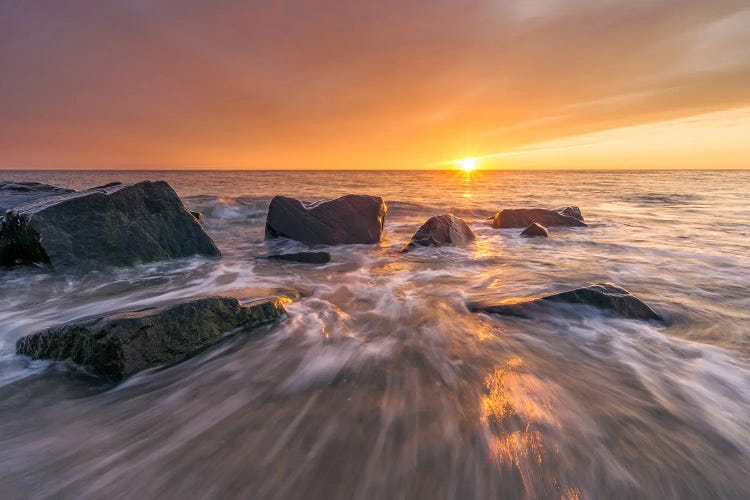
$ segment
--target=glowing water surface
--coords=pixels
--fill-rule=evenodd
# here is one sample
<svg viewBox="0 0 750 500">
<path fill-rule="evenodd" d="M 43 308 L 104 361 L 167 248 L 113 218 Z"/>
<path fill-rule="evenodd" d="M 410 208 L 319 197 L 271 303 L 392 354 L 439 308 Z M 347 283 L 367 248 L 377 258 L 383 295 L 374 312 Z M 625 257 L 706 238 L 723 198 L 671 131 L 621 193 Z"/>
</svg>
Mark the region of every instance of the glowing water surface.
<svg viewBox="0 0 750 500">
<path fill-rule="evenodd" d="M 750 239 L 750 172 L 471 172 L 1 172 L 2 180 L 32 180 L 79 188 L 117 181 L 168 179 L 191 209 L 204 213 L 204 225 L 225 255 L 219 260 L 195 258 L 85 274 L 29 269 L 0 270 L 0 496 L 47 497 L 115 496 L 306 498 L 490 498 L 747 497 L 750 493 Z M 109 311 L 141 307 L 169 299 L 217 292 L 249 299 L 279 290 L 296 290 L 302 297 L 289 305 L 288 317 L 253 336 L 230 336 L 187 362 L 142 373 L 117 386 L 100 383 L 68 365 L 29 361 L 12 354 L 17 338 L 49 325 Z M 382 195 L 390 208 L 381 245 L 333 247 L 330 265 L 310 266 L 256 259 L 272 251 L 304 249 L 303 245 L 262 239 L 266 207 L 275 193 L 313 200 L 354 192 Z M 585 307 L 562 308 L 531 320 L 476 315 L 465 310 L 466 300 L 489 296 L 505 301 L 602 281 L 613 281 L 632 291 L 668 318 L 667 327 L 607 317 Z M 555 207 L 580 205 L 590 228 L 550 229 L 550 239 L 522 239 L 518 230 L 493 230 L 484 219 L 503 207 Z M 466 248 L 425 249 L 402 255 L 397 250 L 428 217 L 449 212 L 464 218 L 478 234 L 478 243 Z"/>
</svg>

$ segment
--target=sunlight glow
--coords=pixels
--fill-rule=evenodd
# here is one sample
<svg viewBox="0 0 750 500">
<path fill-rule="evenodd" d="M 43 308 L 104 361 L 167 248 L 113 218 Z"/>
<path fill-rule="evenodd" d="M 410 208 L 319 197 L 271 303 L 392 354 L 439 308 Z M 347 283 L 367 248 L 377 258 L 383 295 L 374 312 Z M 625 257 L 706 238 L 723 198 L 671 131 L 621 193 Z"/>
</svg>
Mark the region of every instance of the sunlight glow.
<svg viewBox="0 0 750 500">
<path fill-rule="evenodd" d="M 478 160 L 477 158 L 464 158 L 456 161 L 456 165 L 462 170 L 466 172 L 471 172 L 477 168 Z"/>
</svg>

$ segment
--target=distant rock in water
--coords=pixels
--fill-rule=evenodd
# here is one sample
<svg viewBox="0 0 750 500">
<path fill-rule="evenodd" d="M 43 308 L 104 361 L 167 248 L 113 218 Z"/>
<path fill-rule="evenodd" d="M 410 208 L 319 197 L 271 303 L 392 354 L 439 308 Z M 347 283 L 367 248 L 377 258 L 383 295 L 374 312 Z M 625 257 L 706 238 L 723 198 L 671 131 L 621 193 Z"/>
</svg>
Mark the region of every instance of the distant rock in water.
<svg viewBox="0 0 750 500">
<path fill-rule="evenodd" d="M 326 252 L 297 252 L 299 253 L 294 253 L 270 255 L 266 257 L 267 259 L 274 260 L 288 261 L 301 263 L 314 264 L 322 264 L 330 262 L 330 253 Z"/>
<path fill-rule="evenodd" d="M 208 297 L 185 301 L 174 305 L 128 312 L 122 312 L 85 320 L 72 322 L 44 330 L 19 339 L 16 345 L 16 354 L 29 356 L 34 359 L 69 360 L 84 367 L 93 374 L 112 379 L 118 380 L 148 368 L 177 361 L 218 339 L 223 333 L 240 328 L 248 329 L 277 319 L 286 313 L 282 299 L 264 300 L 243 307 L 236 298 L 220 297 Z"/>
<path fill-rule="evenodd" d="M 584 220 L 581 212 L 579 207 L 573 206 L 569 206 L 567 207 L 559 208 L 552 210 L 559 213 L 563 215 L 570 216 L 582 221 Z"/>
<path fill-rule="evenodd" d="M 73 190 L 35 182 L 0 182 L 0 217 L 2 217 L 6 210 L 16 206 L 42 198 L 74 192 Z"/>
<path fill-rule="evenodd" d="M 464 245 L 475 240 L 476 236 L 469 226 L 462 219 L 450 214 L 445 215 L 435 216 L 424 223 L 413 236 L 408 244 L 403 248 L 402 252 L 407 252 L 417 247 L 455 245 Z"/>
<path fill-rule="evenodd" d="M 577 207 L 565 207 L 562 211 L 541 209 L 505 209 L 497 213 L 492 219 L 491 226 L 494 228 L 525 228 L 534 223 L 537 223 L 545 227 L 563 226 L 582 227 L 588 226 L 583 221 L 580 211 Z"/>
<path fill-rule="evenodd" d="M 387 208 L 385 203 L 381 197 L 365 195 L 347 195 L 336 199 L 306 205 L 296 199 L 282 196 L 275 196 L 269 206 L 265 229 L 266 239 L 284 237 L 312 245 L 371 244 L 379 242 L 382 235 Z"/>
<path fill-rule="evenodd" d="M 527 227 L 521 234 L 522 237 L 548 237 L 549 235 L 548 230 L 543 226 L 537 223 L 533 223 Z"/>
<path fill-rule="evenodd" d="M 18 263 L 44 263 L 56 268 L 75 266 L 95 267 L 104 265 L 123 266 L 195 255 L 219 256 L 220 252 L 212 240 L 186 208 L 169 184 L 163 181 L 151 182 L 147 181 L 131 185 L 117 183 L 81 191 L 43 197 L 12 207 L 0 221 L 0 264 L 7 265 Z"/>
<path fill-rule="evenodd" d="M 534 311 L 551 303 L 584 304 L 608 311 L 623 318 L 642 320 L 662 320 L 661 316 L 646 304 L 619 286 L 609 283 L 593 285 L 539 298 L 521 302 L 496 304 L 470 303 L 466 305 L 471 311 L 523 317 L 528 318 L 533 316 Z"/>
</svg>

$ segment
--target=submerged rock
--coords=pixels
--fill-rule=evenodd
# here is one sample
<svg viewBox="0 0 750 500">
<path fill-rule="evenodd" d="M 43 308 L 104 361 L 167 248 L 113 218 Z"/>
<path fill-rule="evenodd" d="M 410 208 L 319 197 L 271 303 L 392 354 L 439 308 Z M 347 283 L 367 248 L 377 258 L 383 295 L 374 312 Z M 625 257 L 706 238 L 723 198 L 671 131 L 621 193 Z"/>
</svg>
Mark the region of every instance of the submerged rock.
<svg viewBox="0 0 750 500">
<path fill-rule="evenodd" d="M 247 329 L 270 322 L 286 313 L 282 299 L 264 300 L 243 307 L 236 298 L 220 297 L 205 297 L 167 306 L 112 314 L 96 318 L 73 322 L 47 329 L 21 338 L 16 345 L 16 354 L 29 356 L 34 359 L 69 360 L 84 367 L 93 374 L 119 380 L 147 368 L 176 361 L 214 341 L 226 332 L 240 328 Z"/>
<path fill-rule="evenodd" d="M 603 283 L 589 286 L 522 302 L 494 304 L 476 303 L 467 304 L 470 311 L 523 317 L 527 318 L 533 316 L 534 310 L 552 303 L 584 304 L 608 311 L 623 318 L 643 320 L 662 320 L 661 316 L 646 304 L 623 288 L 610 283 Z"/>
<path fill-rule="evenodd" d="M 475 240 L 476 236 L 468 225 L 462 219 L 450 214 L 445 215 L 434 216 L 423 224 L 404 247 L 401 252 L 407 252 L 417 247 L 455 245 L 464 245 Z"/>
<path fill-rule="evenodd" d="M 563 226 L 580 227 L 587 227 L 582 218 L 577 217 L 569 214 L 577 213 L 580 217 L 580 210 L 576 207 L 567 207 L 561 212 L 555 210 L 537 209 L 505 209 L 497 213 L 492 219 L 491 226 L 494 228 L 524 228 L 534 223 L 537 223 L 545 227 Z"/>
<path fill-rule="evenodd" d="M 9 265 L 16 263 L 44 263 L 56 268 L 78 265 L 93 267 L 104 265 L 123 266 L 195 255 L 219 256 L 219 250 L 194 217 L 184 206 L 174 190 L 164 181 L 151 182 L 147 181 L 131 185 L 115 184 L 36 199 L 13 207 L 0 222 L 0 264 Z"/>
<path fill-rule="evenodd" d="M 548 230 L 543 226 L 537 223 L 533 223 L 527 227 L 521 234 L 522 237 L 548 237 L 549 235 Z"/>
<path fill-rule="evenodd" d="M 43 198 L 72 192 L 74 190 L 35 182 L 0 182 L 0 218 L 9 209 L 22 204 Z"/>
<path fill-rule="evenodd" d="M 270 255 L 266 257 L 268 259 L 313 264 L 322 264 L 330 262 L 330 253 L 326 252 L 297 252 L 299 253 L 294 253 Z"/>
<path fill-rule="evenodd" d="M 281 196 L 275 196 L 269 206 L 265 229 L 266 239 L 284 237 L 311 245 L 370 244 L 379 242 L 382 236 L 387 207 L 381 197 L 365 195 L 348 195 L 335 199 L 306 205 L 297 199 Z"/>
</svg>

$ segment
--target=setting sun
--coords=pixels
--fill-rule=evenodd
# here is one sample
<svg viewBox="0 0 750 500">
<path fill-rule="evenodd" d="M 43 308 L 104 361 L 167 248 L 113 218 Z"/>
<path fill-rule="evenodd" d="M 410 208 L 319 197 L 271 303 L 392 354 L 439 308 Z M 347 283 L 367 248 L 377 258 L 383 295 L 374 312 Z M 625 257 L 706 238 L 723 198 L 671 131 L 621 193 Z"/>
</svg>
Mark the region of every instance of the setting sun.
<svg viewBox="0 0 750 500">
<path fill-rule="evenodd" d="M 466 172 L 470 172 L 476 169 L 478 161 L 476 158 L 466 158 L 456 161 L 457 164 L 460 169 Z"/>
</svg>

